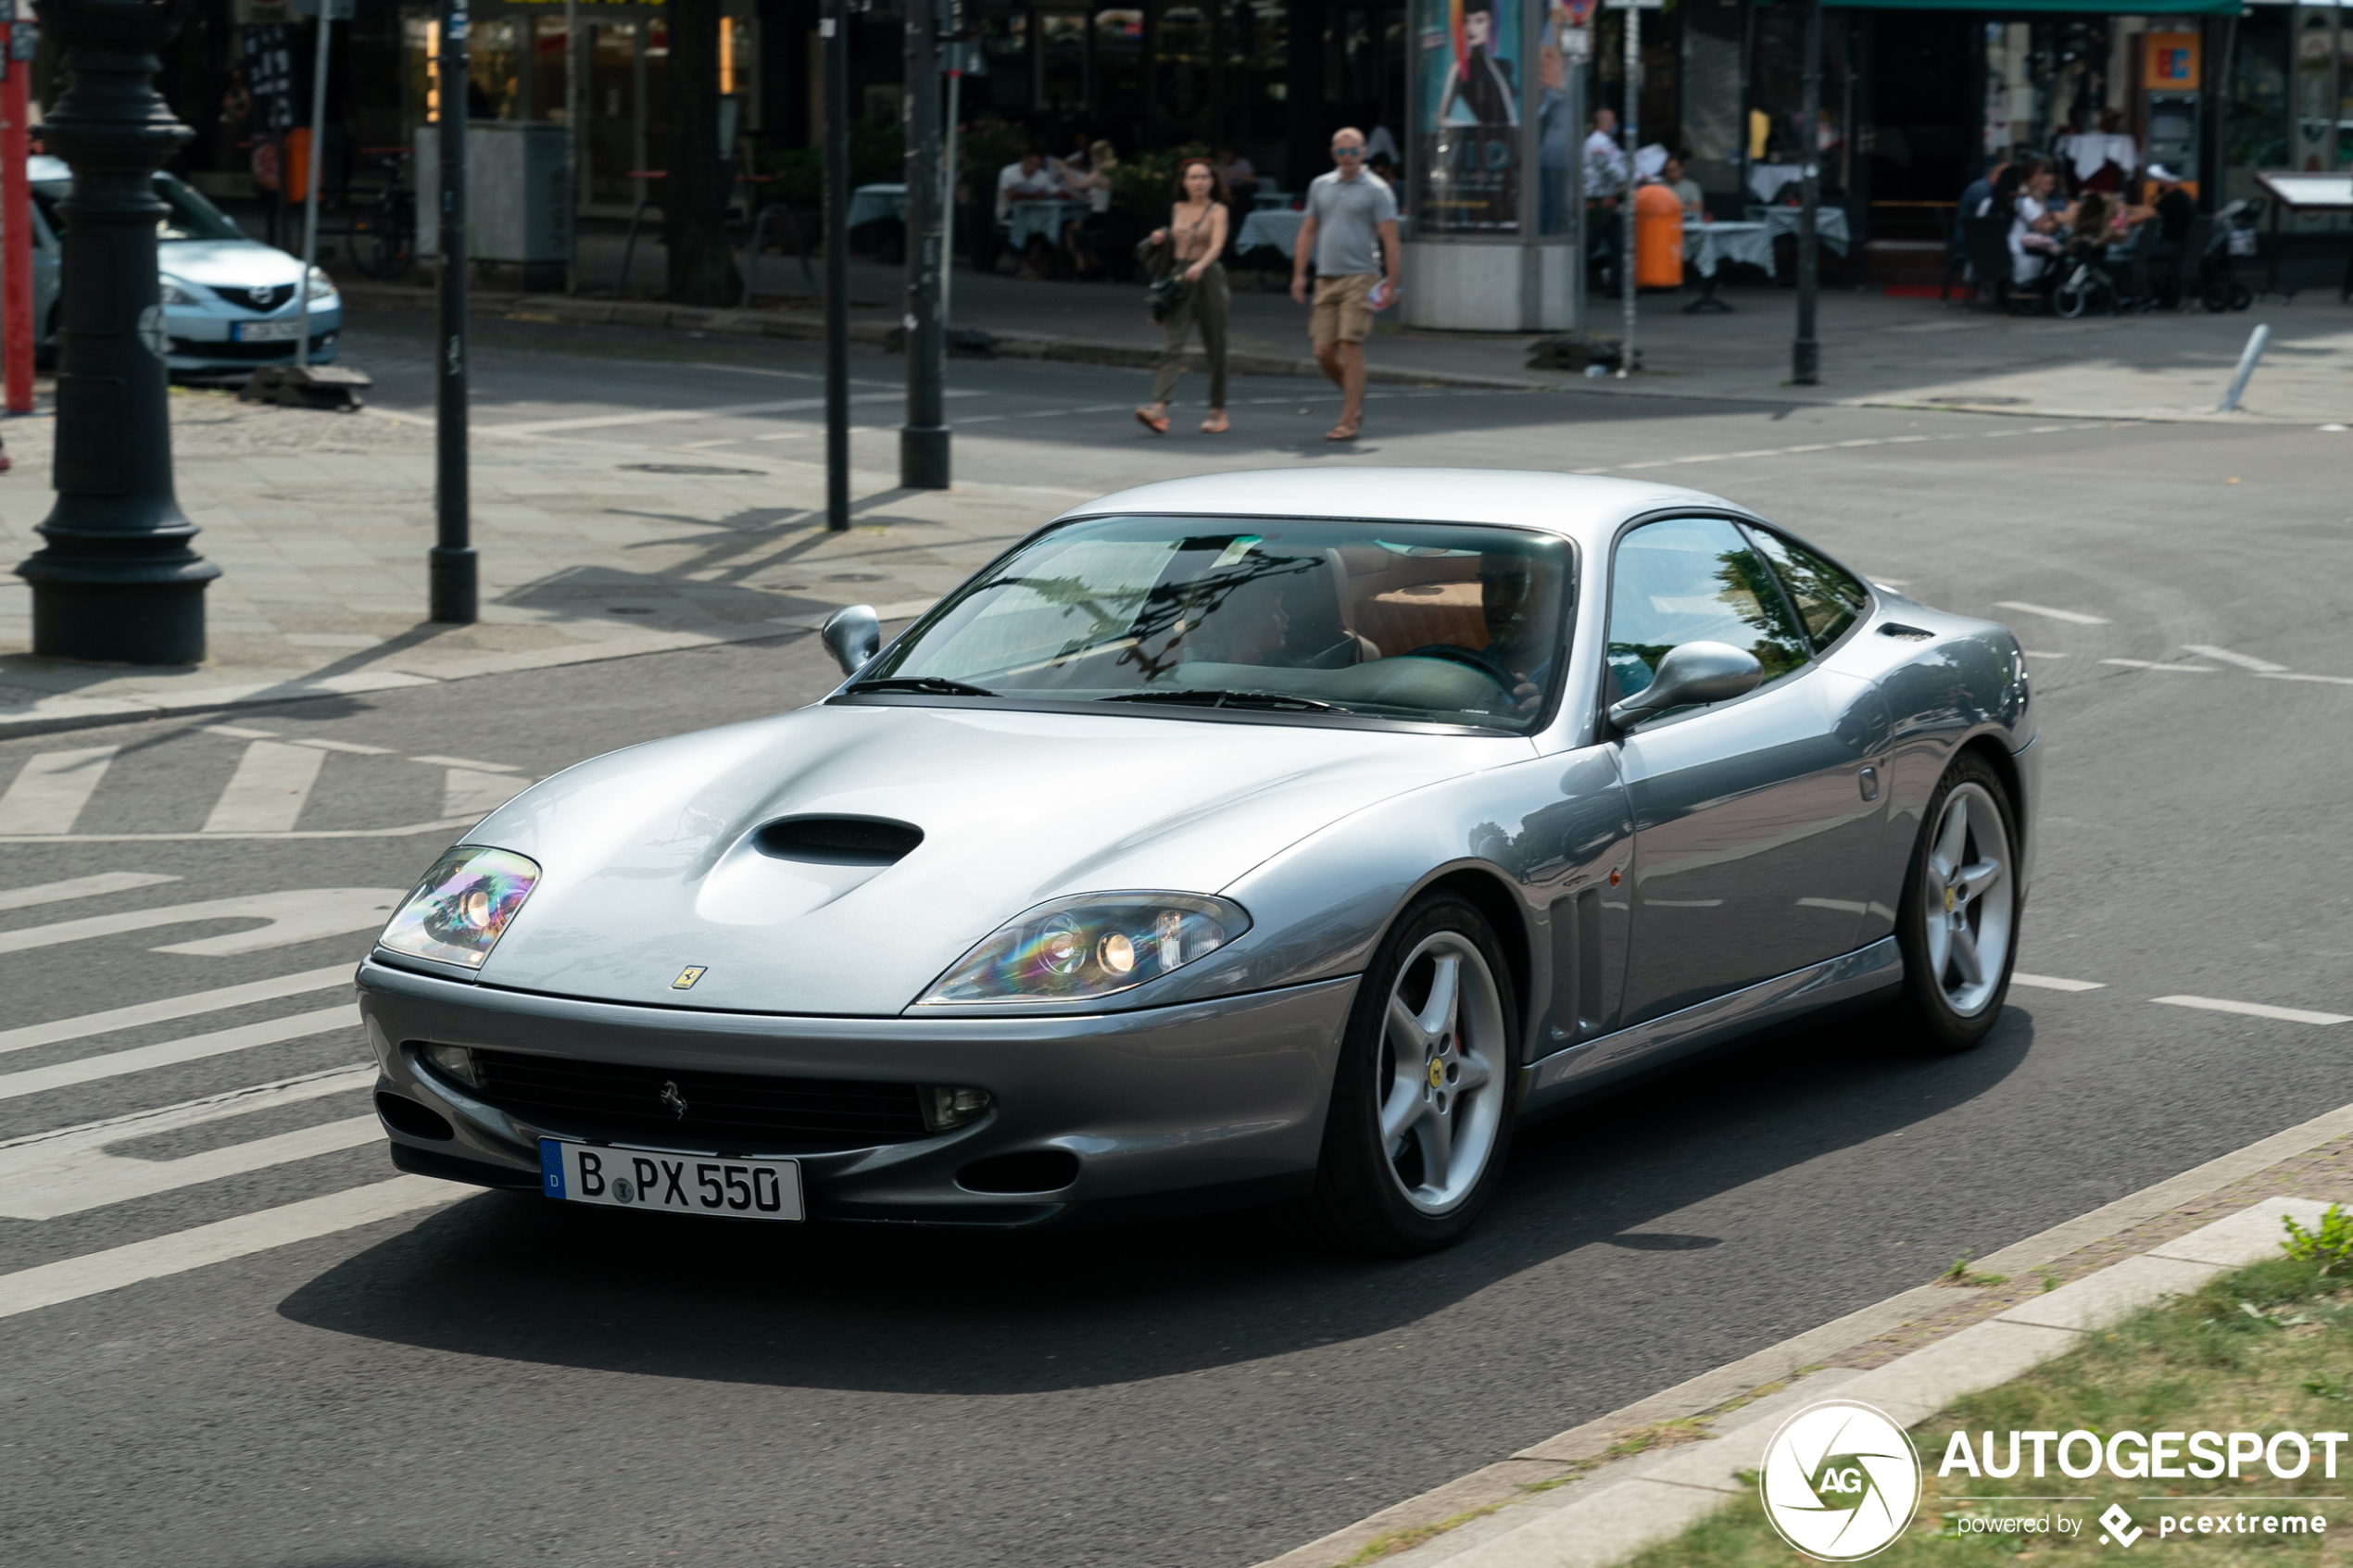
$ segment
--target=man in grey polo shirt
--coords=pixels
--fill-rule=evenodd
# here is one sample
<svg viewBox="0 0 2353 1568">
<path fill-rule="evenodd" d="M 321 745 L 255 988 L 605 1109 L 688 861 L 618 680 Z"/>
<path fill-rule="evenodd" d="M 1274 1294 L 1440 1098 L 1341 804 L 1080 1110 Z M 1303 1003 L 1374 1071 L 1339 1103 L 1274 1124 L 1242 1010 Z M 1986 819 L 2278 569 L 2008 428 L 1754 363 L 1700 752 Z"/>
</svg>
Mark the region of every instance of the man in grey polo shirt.
<svg viewBox="0 0 2353 1568">
<path fill-rule="evenodd" d="M 1361 345 L 1370 331 L 1376 302 L 1384 305 L 1396 296 L 1399 263 L 1398 208 L 1388 184 L 1365 169 L 1365 137 L 1356 129 L 1343 129 L 1335 134 L 1331 148 L 1336 169 L 1312 182 L 1294 257 L 1293 299 L 1305 304 L 1310 258 L 1316 271 L 1309 334 L 1318 364 L 1343 393 L 1343 411 L 1339 424 L 1325 438 L 1336 442 L 1353 440 L 1361 429 L 1365 370 Z"/>
</svg>

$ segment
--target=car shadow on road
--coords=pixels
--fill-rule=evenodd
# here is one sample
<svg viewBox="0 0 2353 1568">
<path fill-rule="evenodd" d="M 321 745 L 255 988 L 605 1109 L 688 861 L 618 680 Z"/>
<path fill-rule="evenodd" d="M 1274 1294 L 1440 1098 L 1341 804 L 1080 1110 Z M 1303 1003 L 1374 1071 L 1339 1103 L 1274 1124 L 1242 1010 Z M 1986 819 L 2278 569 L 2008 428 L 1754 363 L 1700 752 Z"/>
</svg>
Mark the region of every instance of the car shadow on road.
<svg viewBox="0 0 2353 1568">
<path fill-rule="evenodd" d="M 840 1226 L 800 1229 L 551 1205 L 531 1194 L 483 1194 L 332 1268 L 282 1302 L 283 1316 L 322 1330 L 482 1357 L 676 1378 L 881 1392 L 1002 1395 L 1090 1387 L 1176 1375 L 1383 1334 L 1429 1318 L 1499 1282 L 1592 1248 L 1592 1289 L 1563 1311 L 1613 1311 L 1617 1298 L 1727 1289 L 1773 1290 L 1757 1273 L 1756 1238 L 1707 1236 L 1656 1224 L 1664 1217 L 1939 1116 L 1993 1089 L 2026 1061 L 2036 1034 L 2031 1013 L 2012 1007 L 1983 1046 L 1961 1057 L 1927 1058 L 1894 1049 L 1870 1019 L 1816 1025 L 1734 1047 L 1520 1131 L 1505 1185 L 1478 1229 L 1454 1249 L 1411 1261 L 1368 1261 L 1318 1248 L 1284 1210 L 1263 1210 L 1143 1223 L 1015 1233 Z M 1885 1261 L 1859 1253 L 1824 1266 Z M 1675 1270 L 1714 1271 L 1678 1282 Z"/>
</svg>

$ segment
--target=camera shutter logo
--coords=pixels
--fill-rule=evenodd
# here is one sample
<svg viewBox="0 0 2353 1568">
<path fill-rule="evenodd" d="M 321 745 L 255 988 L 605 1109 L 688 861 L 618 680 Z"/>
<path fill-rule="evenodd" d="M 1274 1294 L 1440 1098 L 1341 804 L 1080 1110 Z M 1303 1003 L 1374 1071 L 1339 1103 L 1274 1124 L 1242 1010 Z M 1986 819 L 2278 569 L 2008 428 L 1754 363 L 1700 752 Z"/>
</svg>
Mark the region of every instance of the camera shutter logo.
<svg viewBox="0 0 2353 1568">
<path fill-rule="evenodd" d="M 1921 1496 L 1921 1466 L 1906 1430 L 1883 1412 L 1866 1404 L 1831 1400 L 1802 1411 L 1784 1423 L 1770 1440 L 1760 1479 L 1760 1494 L 1768 1520 L 1783 1539 L 1801 1553 L 1824 1562 L 1854 1562 L 1874 1555 L 1896 1539 L 1911 1523 Z"/>
</svg>

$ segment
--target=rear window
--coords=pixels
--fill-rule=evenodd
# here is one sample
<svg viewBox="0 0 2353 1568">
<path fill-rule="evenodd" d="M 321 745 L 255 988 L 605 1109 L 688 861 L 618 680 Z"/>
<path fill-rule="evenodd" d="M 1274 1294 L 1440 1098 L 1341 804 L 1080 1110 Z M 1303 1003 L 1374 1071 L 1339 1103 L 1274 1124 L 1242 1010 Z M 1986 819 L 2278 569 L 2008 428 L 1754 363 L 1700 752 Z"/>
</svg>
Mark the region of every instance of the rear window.
<svg viewBox="0 0 2353 1568">
<path fill-rule="evenodd" d="M 1869 599 L 1860 581 L 1804 546 L 1766 529 L 1751 526 L 1744 529 L 1760 551 L 1770 562 L 1818 651 L 1839 639 L 1865 610 Z"/>
</svg>

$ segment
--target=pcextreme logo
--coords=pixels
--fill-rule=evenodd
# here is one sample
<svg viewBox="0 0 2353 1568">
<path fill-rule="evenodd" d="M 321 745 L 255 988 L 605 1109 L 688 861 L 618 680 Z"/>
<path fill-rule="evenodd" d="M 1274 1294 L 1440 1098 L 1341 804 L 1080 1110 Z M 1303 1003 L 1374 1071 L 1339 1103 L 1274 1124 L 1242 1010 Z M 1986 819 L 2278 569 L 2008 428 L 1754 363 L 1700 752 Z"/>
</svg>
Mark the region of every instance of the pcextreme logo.
<svg viewBox="0 0 2353 1568">
<path fill-rule="evenodd" d="M 1906 1432 L 1884 1412 L 1864 1403 L 1832 1400 L 1812 1406 L 1793 1416 L 1773 1435 L 1758 1484 L 1767 1516 L 1780 1536 L 1799 1552 L 1820 1561 L 1843 1562 L 1869 1558 L 1892 1543 L 1911 1523 L 1921 1496 L 1921 1463 Z"/>
</svg>

